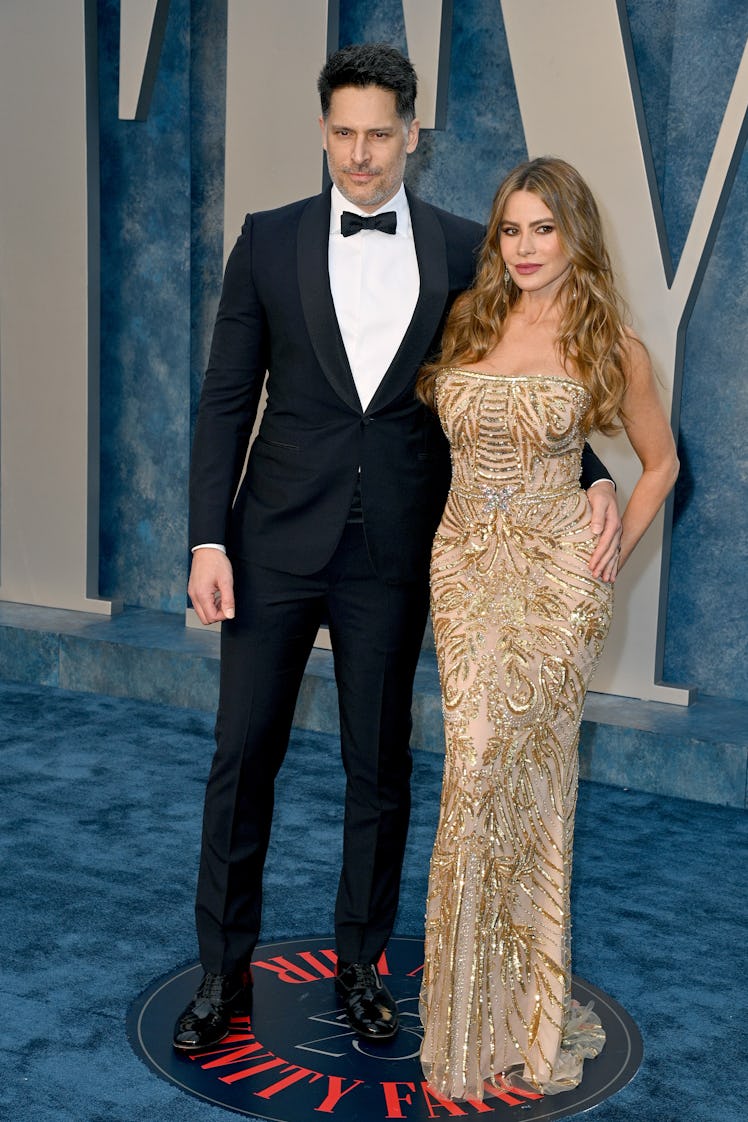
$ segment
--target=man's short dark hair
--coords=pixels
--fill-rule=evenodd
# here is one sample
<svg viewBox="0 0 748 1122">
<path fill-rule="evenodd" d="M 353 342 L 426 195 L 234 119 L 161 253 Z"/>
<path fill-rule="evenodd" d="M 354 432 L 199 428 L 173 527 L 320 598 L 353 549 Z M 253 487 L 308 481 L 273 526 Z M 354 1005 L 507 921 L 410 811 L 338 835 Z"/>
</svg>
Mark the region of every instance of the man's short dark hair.
<svg viewBox="0 0 748 1122">
<path fill-rule="evenodd" d="M 397 48 L 385 43 L 366 43 L 343 47 L 331 55 L 320 72 L 318 83 L 322 114 L 326 118 L 329 112 L 332 93 L 338 88 L 352 86 L 361 88 L 377 86 L 395 93 L 397 115 L 409 126 L 415 116 L 415 101 L 417 90 L 417 79 L 415 70 L 409 60 Z"/>
</svg>

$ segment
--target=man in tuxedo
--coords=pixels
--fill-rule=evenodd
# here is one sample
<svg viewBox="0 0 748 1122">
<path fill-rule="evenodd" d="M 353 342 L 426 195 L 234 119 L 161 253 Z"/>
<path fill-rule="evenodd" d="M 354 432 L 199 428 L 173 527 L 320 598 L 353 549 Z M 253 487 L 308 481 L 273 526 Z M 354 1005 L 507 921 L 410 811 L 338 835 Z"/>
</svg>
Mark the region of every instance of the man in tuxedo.
<svg viewBox="0 0 748 1122">
<path fill-rule="evenodd" d="M 406 159 L 418 144 L 413 67 L 394 47 L 364 44 L 332 54 L 320 75 L 321 131 L 333 187 L 315 197 L 247 218 L 226 270 L 196 427 L 190 481 L 192 564 L 188 593 L 203 624 L 223 621 L 216 753 L 207 785 L 196 912 L 203 981 L 174 1028 L 174 1047 L 187 1052 L 213 1045 L 227 1034 L 232 1010 L 252 996 L 249 966 L 260 929 L 262 871 L 270 833 L 275 779 L 285 755 L 300 681 L 321 620 L 329 623 L 339 698 L 342 758 L 346 776 L 343 865 L 335 907 L 336 989 L 354 1032 L 372 1041 L 388 1039 L 398 1030 L 397 1008 L 376 967 L 394 925 L 409 812 L 411 706 L 413 682 L 428 610 L 428 561 L 450 479 L 448 447 L 437 421 L 414 397 L 415 376 L 424 358 L 435 350 L 450 303 L 471 281 L 483 227 L 425 204 L 402 186 Z M 601 540 L 598 559 L 601 568 L 617 542 L 618 516 L 611 483 L 591 492 Z M 240 482 L 266 370 L 267 405 Z M 588 452 L 588 485 L 605 472 Z"/>
</svg>

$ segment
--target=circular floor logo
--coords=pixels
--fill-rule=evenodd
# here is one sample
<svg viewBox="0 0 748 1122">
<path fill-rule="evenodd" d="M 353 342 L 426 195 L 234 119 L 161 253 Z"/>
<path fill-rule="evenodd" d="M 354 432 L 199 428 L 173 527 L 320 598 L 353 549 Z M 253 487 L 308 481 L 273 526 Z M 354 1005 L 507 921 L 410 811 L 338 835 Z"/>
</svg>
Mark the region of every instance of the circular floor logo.
<svg viewBox="0 0 748 1122">
<path fill-rule="evenodd" d="M 392 1041 L 373 1045 L 354 1036 L 338 1003 L 333 984 L 336 957 L 333 939 L 315 937 L 258 946 L 253 961 L 254 1000 L 252 1013 L 236 1013 L 229 1036 L 217 1046 L 195 1054 L 176 1053 L 170 1044 L 174 1021 L 198 986 L 203 971 L 197 963 L 153 984 L 134 1004 L 128 1016 L 128 1032 L 133 1049 L 157 1074 L 197 1097 L 240 1114 L 281 1122 L 327 1117 L 336 1122 L 424 1122 L 434 1118 L 473 1117 L 501 1120 L 545 1120 L 566 1118 L 591 1108 L 620 1090 L 636 1073 L 642 1058 L 642 1043 L 637 1028 L 624 1009 L 603 992 L 575 977 L 572 995 L 584 1005 L 592 999 L 607 1033 L 606 1045 L 600 1056 L 585 1064 L 583 1083 L 575 1090 L 547 1098 L 506 1087 L 487 1087 L 484 1102 L 450 1102 L 441 1098 L 425 1084 L 418 1059 L 421 1036 L 418 1001 L 423 955 L 422 940 L 394 937 L 378 966 L 400 1010 L 401 1030 Z"/>
</svg>

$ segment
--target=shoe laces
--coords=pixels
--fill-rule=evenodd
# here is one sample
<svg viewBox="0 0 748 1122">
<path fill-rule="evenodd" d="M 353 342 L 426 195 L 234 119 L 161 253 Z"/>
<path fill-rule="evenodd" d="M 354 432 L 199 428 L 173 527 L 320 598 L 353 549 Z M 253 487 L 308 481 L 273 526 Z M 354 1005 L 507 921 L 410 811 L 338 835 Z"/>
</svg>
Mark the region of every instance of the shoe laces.
<svg viewBox="0 0 748 1122">
<path fill-rule="evenodd" d="M 197 991 L 196 997 L 206 1001 L 213 1005 L 222 1001 L 224 995 L 225 975 L 217 974 L 206 972 L 202 981 Z"/>
<path fill-rule="evenodd" d="M 346 985 L 352 989 L 368 989 L 375 991 L 381 988 L 381 981 L 376 966 L 368 963 L 352 963 L 343 972 Z"/>
</svg>

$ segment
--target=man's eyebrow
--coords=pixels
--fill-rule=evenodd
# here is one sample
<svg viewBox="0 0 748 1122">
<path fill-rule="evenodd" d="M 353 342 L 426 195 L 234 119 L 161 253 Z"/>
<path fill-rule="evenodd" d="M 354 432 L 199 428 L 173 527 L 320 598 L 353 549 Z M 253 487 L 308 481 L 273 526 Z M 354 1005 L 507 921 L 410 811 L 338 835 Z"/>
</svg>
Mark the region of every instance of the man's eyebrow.
<svg viewBox="0 0 748 1122">
<path fill-rule="evenodd" d="M 372 132 L 390 132 L 394 131 L 394 126 L 388 124 L 388 125 L 367 126 L 363 131 Z M 351 131 L 357 131 L 354 126 L 340 122 L 330 121 L 330 128 L 344 129 Z"/>
</svg>

